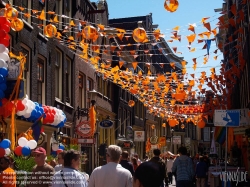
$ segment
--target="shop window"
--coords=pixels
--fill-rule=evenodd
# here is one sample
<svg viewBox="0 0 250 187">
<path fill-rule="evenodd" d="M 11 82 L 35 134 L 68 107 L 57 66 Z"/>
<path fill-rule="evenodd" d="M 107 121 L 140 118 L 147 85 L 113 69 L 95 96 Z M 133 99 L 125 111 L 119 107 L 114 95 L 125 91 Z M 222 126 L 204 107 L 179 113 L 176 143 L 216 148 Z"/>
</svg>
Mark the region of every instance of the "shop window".
<svg viewBox="0 0 250 187">
<path fill-rule="evenodd" d="M 79 94 L 78 99 L 79 97 L 78 104 L 80 108 L 84 108 L 86 105 L 86 86 L 85 82 L 86 80 L 86 76 L 82 73 L 80 73 L 78 77 L 79 79 Z"/>
<path fill-rule="evenodd" d="M 72 67 L 72 63 L 70 59 L 68 58 L 66 58 L 66 65 L 65 70 L 66 78 L 65 76 L 66 80 L 66 102 L 70 104 L 72 103 L 72 97 L 71 99 L 72 91 L 72 71 L 71 73 Z"/>
<path fill-rule="evenodd" d="M 55 97 L 59 99 L 60 100 L 62 100 L 62 52 L 60 50 L 56 49 L 56 51 L 55 58 L 56 56 L 55 63 L 55 80 L 54 78 L 55 82 Z"/>
<path fill-rule="evenodd" d="M 31 53 L 31 49 L 27 46 L 23 44 L 21 44 L 21 50 L 23 54 L 23 56 L 24 54 L 26 58 L 26 62 L 24 66 L 23 77 L 25 80 L 25 88 L 26 88 L 25 92 L 28 96 L 30 99 L 30 63 L 31 59 L 30 57 Z"/>
<path fill-rule="evenodd" d="M 41 57 L 42 58 L 38 57 L 37 64 L 37 102 L 43 104 L 45 104 L 45 78 L 44 80 L 45 74 L 45 70 L 44 68 L 46 63 L 45 59 Z"/>
</svg>

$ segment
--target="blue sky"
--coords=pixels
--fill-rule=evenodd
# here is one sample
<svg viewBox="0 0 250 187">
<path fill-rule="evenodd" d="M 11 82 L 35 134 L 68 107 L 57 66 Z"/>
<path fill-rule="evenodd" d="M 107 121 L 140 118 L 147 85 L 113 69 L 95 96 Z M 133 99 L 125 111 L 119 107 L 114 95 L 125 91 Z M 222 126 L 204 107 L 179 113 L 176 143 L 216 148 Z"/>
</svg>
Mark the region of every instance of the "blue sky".
<svg viewBox="0 0 250 187">
<path fill-rule="evenodd" d="M 196 57 L 202 56 L 206 54 L 206 50 L 201 49 L 205 43 L 199 44 L 198 45 L 197 40 L 192 44 L 192 48 L 196 48 L 196 52 L 189 52 L 188 47 L 188 43 L 186 37 L 193 33 L 190 31 L 188 31 L 188 25 L 191 24 L 196 23 L 197 27 L 195 27 L 196 33 L 197 34 L 208 30 L 201 25 L 201 19 L 204 17 L 211 17 L 206 21 L 211 23 L 211 28 L 214 29 L 218 20 L 217 18 L 221 16 L 220 12 L 216 13 L 213 9 L 221 8 L 224 1 L 222 0 L 212 0 L 208 1 L 202 0 L 179 0 L 179 6 L 176 12 L 171 13 L 166 11 L 164 8 L 164 0 L 107 0 L 109 11 L 109 19 L 118 18 L 140 16 L 144 16 L 152 12 L 153 20 L 153 24 L 158 24 L 161 31 L 161 33 L 165 34 L 165 39 L 166 41 L 170 39 L 172 29 L 177 26 L 180 26 L 180 32 L 177 34 L 182 35 L 182 42 L 174 41 L 173 43 L 169 43 L 169 47 L 178 47 L 177 51 L 183 52 L 180 54 L 175 54 L 182 57 L 189 63 L 187 66 L 187 73 L 195 73 L 195 77 L 200 77 L 200 71 L 206 71 L 208 76 L 210 73 L 210 68 L 214 66 L 220 66 L 219 65 L 222 58 L 222 54 L 218 51 L 218 53 L 214 55 L 213 51 L 217 48 L 214 41 L 212 42 L 210 50 L 210 57 L 208 62 L 205 66 L 203 63 L 203 58 L 198 58 Z M 195 71 L 191 68 L 193 63 L 193 58 L 197 58 L 197 69 Z M 218 55 L 218 59 L 214 61 L 213 57 Z M 216 74 L 219 74 L 218 67 Z M 215 37 L 211 36 L 210 39 Z M 197 35 L 196 39 L 199 37 Z"/>
</svg>

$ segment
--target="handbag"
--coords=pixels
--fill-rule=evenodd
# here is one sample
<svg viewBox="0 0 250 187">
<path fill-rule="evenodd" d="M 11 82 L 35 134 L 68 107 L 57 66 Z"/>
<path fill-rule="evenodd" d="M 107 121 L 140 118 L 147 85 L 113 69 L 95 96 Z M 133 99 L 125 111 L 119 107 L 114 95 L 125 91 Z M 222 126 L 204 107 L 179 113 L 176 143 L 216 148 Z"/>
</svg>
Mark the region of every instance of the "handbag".
<svg viewBox="0 0 250 187">
<path fill-rule="evenodd" d="M 64 175 L 63 177 L 63 172 L 64 171 L 60 170 L 60 173 L 65 186 L 65 187 L 69 187 L 68 186 L 65 182 Z"/>
</svg>

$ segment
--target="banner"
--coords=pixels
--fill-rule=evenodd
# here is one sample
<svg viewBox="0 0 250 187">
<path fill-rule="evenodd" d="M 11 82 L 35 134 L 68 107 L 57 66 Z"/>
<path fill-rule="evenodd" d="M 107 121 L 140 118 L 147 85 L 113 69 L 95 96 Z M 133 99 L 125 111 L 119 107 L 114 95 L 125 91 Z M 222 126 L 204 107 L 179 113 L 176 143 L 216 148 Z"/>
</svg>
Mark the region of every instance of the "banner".
<svg viewBox="0 0 250 187">
<path fill-rule="evenodd" d="M 231 127 L 238 127 L 240 124 L 240 110 L 215 110 L 214 115 L 214 126 Z"/>
</svg>

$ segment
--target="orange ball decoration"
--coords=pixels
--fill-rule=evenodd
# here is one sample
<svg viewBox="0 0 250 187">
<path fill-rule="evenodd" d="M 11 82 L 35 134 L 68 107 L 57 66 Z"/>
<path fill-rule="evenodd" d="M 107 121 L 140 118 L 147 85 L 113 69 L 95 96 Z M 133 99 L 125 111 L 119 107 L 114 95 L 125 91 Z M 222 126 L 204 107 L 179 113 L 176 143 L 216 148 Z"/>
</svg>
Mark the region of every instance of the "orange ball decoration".
<svg viewBox="0 0 250 187">
<path fill-rule="evenodd" d="M 136 103 L 132 100 L 128 100 L 130 101 L 128 103 L 129 107 L 133 107 L 135 104 Z"/>
<path fill-rule="evenodd" d="M 96 28 L 92 26 L 85 26 L 82 32 L 84 33 L 82 33 L 84 38 L 92 40 L 96 40 L 98 37 L 98 33 Z"/>
<path fill-rule="evenodd" d="M 179 4 L 178 0 L 165 0 L 164 4 L 164 8 L 168 11 L 171 12 L 175 12 L 178 8 Z"/>
<path fill-rule="evenodd" d="M 151 125 L 151 128 L 154 129 L 155 129 L 155 125 Z"/>
<path fill-rule="evenodd" d="M 140 43 L 145 41 L 147 39 L 147 35 L 145 29 L 143 28 L 139 28 L 141 27 L 137 28 L 134 30 L 132 36 L 133 34 L 133 38 L 135 41 Z"/>
<path fill-rule="evenodd" d="M 199 128 L 204 128 L 205 127 L 205 123 L 204 120 L 199 120 L 197 124 Z"/>
<path fill-rule="evenodd" d="M 18 19 L 13 19 L 11 22 L 11 26 L 12 30 L 17 31 L 19 31 L 23 29 L 24 25 L 23 21 L 21 19 L 17 18 Z"/>
<path fill-rule="evenodd" d="M 57 30 L 57 29 L 54 25 L 50 24 L 49 24 L 45 26 L 44 29 L 44 35 L 49 38 L 51 38 L 55 36 L 56 36 Z"/>
<path fill-rule="evenodd" d="M 174 127 L 178 124 L 180 123 L 175 119 L 170 119 L 169 121 L 169 125 L 170 127 Z"/>
<path fill-rule="evenodd" d="M 16 19 L 18 16 L 18 11 L 14 8 L 10 7 L 6 9 L 8 10 L 5 11 L 5 14 L 6 18 L 12 20 L 12 19 Z"/>
</svg>

